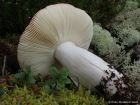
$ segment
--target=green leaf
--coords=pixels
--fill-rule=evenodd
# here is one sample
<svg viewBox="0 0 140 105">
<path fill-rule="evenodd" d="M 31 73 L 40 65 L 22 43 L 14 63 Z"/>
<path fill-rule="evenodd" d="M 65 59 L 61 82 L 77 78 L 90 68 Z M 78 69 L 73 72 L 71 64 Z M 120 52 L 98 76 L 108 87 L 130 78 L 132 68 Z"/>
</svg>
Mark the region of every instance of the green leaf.
<svg viewBox="0 0 140 105">
<path fill-rule="evenodd" d="M 5 89 L 4 89 L 0 87 L 0 97 L 5 93 Z"/>
<path fill-rule="evenodd" d="M 51 93 L 52 91 L 52 90 L 49 85 L 46 85 L 45 84 L 44 89 L 47 93 Z"/>
<path fill-rule="evenodd" d="M 59 70 L 55 67 L 51 67 L 49 72 L 49 76 L 52 78 L 49 80 L 47 80 L 45 86 L 48 87 L 44 89 L 48 89 L 49 92 L 51 89 L 51 92 L 56 91 L 58 91 L 64 89 L 66 84 L 70 84 L 71 82 L 68 77 L 69 73 L 69 71 L 65 68 L 63 68 Z"/>
<path fill-rule="evenodd" d="M 19 86 L 25 86 L 23 85 L 30 86 L 31 86 L 35 84 L 36 82 L 35 78 L 32 74 L 32 71 L 30 66 L 27 66 L 27 67 L 23 69 L 24 70 L 19 72 L 19 73 L 14 74 L 14 79 L 15 77 L 14 83 L 15 83 Z"/>
</svg>

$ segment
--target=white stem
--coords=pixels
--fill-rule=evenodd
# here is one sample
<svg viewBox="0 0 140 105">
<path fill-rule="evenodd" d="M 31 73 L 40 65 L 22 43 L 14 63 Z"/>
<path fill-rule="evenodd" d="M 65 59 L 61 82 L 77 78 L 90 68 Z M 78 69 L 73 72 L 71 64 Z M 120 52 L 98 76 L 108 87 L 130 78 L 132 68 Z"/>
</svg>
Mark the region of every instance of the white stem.
<svg viewBox="0 0 140 105">
<path fill-rule="evenodd" d="M 114 82 L 111 81 L 113 80 L 117 80 L 117 79 L 122 77 L 122 74 L 121 74 L 114 69 L 115 68 L 110 67 L 108 63 L 107 63 L 103 60 L 95 55 L 84 49 L 76 46 L 74 43 L 70 42 L 66 42 L 60 45 L 56 48 L 55 56 L 57 60 L 59 60 L 62 65 L 66 67 L 70 70 L 70 74 L 74 77 L 78 78 L 80 83 L 84 86 L 90 89 L 94 88 L 95 87 L 100 84 L 102 79 L 104 78 L 108 78 L 110 77 L 112 72 L 115 74 L 115 77 L 110 81 L 106 84 L 106 86 L 110 94 L 115 94 L 117 90 L 117 89 Z M 76 79 L 75 80 L 76 82 Z"/>
<path fill-rule="evenodd" d="M 4 56 L 4 59 L 2 71 L 2 76 L 4 76 L 5 67 L 6 63 L 6 56 Z"/>
</svg>

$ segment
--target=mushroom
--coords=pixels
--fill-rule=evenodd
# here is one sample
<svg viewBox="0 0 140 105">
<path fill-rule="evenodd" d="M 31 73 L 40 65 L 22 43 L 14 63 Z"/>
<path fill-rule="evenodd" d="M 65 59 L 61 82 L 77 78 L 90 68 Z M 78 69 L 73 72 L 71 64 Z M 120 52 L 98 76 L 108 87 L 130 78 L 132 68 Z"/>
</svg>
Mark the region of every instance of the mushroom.
<svg viewBox="0 0 140 105">
<path fill-rule="evenodd" d="M 69 69 L 71 77 L 77 84 L 78 80 L 82 85 L 90 89 L 91 89 L 101 84 L 105 85 L 106 90 L 109 95 L 115 94 L 118 90 L 117 91 L 116 81 L 120 82 L 122 88 L 126 88 L 127 87 L 122 80 L 123 75 L 116 70 L 106 62 L 100 58 L 88 51 L 86 50 L 88 49 L 93 36 L 93 24 L 92 20 L 88 14 L 84 11 L 73 6 L 69 4 L 57 4 L 55 5 L 47 6 L 47 7 L 41 10 L 35 14 L 30 23 L 25 30 L 21 36 L 18 47 L 18 60 L 21 67 L 22 69 L 26 66 L 30 65 L 32 69 L 34 75 L 38 75 L 39 74 L 43 76 L 43 77 L 47 75 L 50 66 L 54 63 L 55 59 L 57 59 L 61 64 Z"/>
</svg>

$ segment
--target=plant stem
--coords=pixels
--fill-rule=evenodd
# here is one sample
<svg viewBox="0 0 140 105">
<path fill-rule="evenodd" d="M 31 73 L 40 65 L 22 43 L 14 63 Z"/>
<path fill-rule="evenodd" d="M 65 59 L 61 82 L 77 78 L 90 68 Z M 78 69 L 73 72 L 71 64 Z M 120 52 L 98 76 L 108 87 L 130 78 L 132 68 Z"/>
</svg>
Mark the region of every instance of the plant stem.
<svg viewBox="0 0 140 105">
<path fill-rule="evenodd" d="M 5 55 L 4 58 L 2 70 L 2 76 L 4 76 L 5 72 L 6 61 L 7 57 Z"/>
</svg>

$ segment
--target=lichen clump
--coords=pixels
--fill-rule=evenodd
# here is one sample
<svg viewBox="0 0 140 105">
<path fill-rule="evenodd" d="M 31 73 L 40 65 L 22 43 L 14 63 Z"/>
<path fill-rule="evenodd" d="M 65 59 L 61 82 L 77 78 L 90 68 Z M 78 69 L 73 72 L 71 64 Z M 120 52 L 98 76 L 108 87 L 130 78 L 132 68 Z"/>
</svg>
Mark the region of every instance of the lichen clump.
<svg viewBox="0 0 140 105">
<path fill-rule="evenodd" d="M 92 40 L 92 44 L 95 46 L 95 50 L 100 54 L 98 55 L 104 55 L 102 56 L 115 53 L 117 53 L 119 51 L 119 47 L 116 43 L 116 41 L 111 35 L 109 31 L 104 29 L 100 26 L 97 24 L 95 24 L 93 28 L 94 30 L 94 35 Z"/>
<path fill-rule="evenodd" d="M 139 46 L 140 42 L 140 8 L 136 8 L 129 11 L 125 11 L 125 10 L 118 14 L 112 21 L 108 28 L 110 30 L 103 29 L 100 25 L 96 24 L 94 24 L 94 36 L 92 41 L 92 45 L 94 46 L 95 53 L 100 56 L 105 60 L 111 64 L 114 65 L 117 70 L 122 72 L 129 78 L 131 82 L 134 86 L 137 91 L 140 91 L 140 68 L 140 56 L 139 48 L 133 49 L 136 47 L 134 46 Z"/>
<path fill-rule="evenodd" d="M 131 11 L 127 12 L 123 12 L 116 16 L 114 20 L 112 22 L 111 27 L 111 31 L 118 39 L 118 43 L 119 43 L 123 44 L 127 46 L 131 46 L 135 43 L 138 43 L 140 40 L 140 9 L 138 9 Z"/>
<path fill-rule="evenodd" d="M 116 17 L 113 21 L 111 25 L 111 31 L 113 35 L 118 38 L 117 42 L 121 45 L 127 56 L 125 60 L 124 59 L 124 64 L 122 65 L 122 69 L 125 75 L 127 75 L 131 81 L 132 83 L 133 81 L 134 85 L 138 91 L 140 90 L 139 86 L 140 82 L 140 78 L 139 74 L 140 70 L 139 61 L 140 63 L 140 58 L 136 59 L 132 57 L 132 54 L 135 53 L 134 48 L 137 44 L 138 46 L 140 42 L 140 10 L 139 8 L 132 11 L 127 12 L 123 12 L 116 16 Z M 132 60 L 133 59 L 135 60 Z"/>
</svg>

